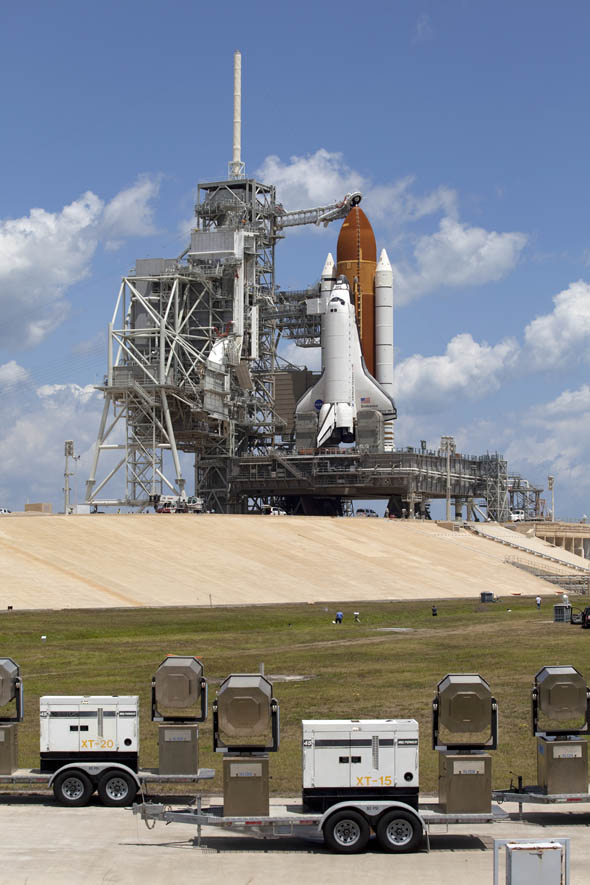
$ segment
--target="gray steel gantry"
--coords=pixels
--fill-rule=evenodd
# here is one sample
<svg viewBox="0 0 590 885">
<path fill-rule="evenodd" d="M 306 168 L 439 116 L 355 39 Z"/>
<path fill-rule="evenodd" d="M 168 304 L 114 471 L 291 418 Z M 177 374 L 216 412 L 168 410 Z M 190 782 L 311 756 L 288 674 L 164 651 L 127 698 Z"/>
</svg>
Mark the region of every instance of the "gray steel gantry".
<svg viewBox="0 0 590 885">
<path fill-rule="evenodd" d="M 86 485 L 86 501 L 93 506 L 146 508 L 152 496 L 164 493 L 182 494 L 186 483 L 181 453 L 194 454 L 195 492 L 205 498 L 205 509 L 227 512 L 231 482 L 230 461 L 238 455 L 266 453 L 285 424 L 274 410 L 274 374 L 278 364 L 277 347 L 281 332 L 275 288 L 275 246 L 285 228 L 303 224 L 325 224 L 345 216 L 361 197 L 355 192 L 330 205 L 287 213 L 276 201 L 275 188 L 248 178 L 232 178 L 199 185 L 191 243 L 177 259 L 138 259 L 134 273 L 123 278 L 108 332 L 108 371 L 101 389 L 105 399 L 90 475 Z"/>
</svg>

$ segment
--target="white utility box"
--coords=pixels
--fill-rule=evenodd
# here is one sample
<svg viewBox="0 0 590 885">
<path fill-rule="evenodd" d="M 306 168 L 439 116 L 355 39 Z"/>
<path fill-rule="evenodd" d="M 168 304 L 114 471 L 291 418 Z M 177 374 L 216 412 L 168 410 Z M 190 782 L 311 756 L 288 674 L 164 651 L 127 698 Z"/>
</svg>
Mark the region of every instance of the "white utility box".
<svg viewBox="0 0 590 885">
<path fill-rule="evenodd" d="M 558 885 L 562 885 L 562 861 L 564 850 L 564 846 L 556 842 L 541 842 L 534 844 L 520 844 L 516 842 L 506 844 L 506 885 Z"/>
<path fill-rule="evenodd" d="M 116 761 L 126 765 L 136 771 L 138 766 L 139 738 L 139 696 L 45 696 L 40 698 L 40 767 L 42 772 L 55 772 L 62 766 L 71 762 L 84 761 L 89 762 Z"/>
<path fill-rule="evenodd" d="M 419 751 L 418 722 L 412 719 L 406 720 L 387 719 L 381 720 L 302 720 L 303 776 L 303 803 L 312 810 L 324 811 L 332 805 L 350 798 L 383 801 L 397 799 L 417 808 L 419 785 L 418 762 Z"/>
</svg>

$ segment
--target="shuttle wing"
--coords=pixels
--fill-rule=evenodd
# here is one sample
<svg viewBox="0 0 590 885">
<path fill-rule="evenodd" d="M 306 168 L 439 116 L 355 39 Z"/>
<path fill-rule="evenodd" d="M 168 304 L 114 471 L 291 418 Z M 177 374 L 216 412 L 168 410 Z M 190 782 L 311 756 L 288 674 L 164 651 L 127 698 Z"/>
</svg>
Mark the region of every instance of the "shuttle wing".
<svg viewBox="0 0 590 885">
<path fill-rule="evenodd" d="M 397 411 L 393 400 L 377 381 L 368 374 L 363 362 L 361 372 L 356 373 L 355 378 L 355 404 L 358 412 L 367 409 L 371 409 L 381 412 L 385 420 L 388 420 L 397 417 Z"/>
<path fill-rule="evenodd" d="M 319 412 L 319 408 L 315 406 L 316 401 L 324 402 L 325 394 L 325 372 L 323 372 L 317 382 L 308 390 L 304 394 L 297 403 L 296 408 L 296 413 L 299 414 L 307 412 Z"/>
</svg>

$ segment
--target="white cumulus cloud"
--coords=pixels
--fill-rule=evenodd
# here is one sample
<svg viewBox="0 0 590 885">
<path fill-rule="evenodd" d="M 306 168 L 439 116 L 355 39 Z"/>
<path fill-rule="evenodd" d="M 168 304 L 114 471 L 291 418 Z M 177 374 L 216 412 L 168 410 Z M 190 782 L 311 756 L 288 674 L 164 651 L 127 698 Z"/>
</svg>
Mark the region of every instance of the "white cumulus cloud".
<svg viewBox="0 0 590 885">
<path fill-rule="evenodd" d="M 85 276 L 97 243 L 95 228 L 102 212 L 102 201 L 89 191 L 56 214 L 33 208 L 27 217 L 0 221 L 0 306 L 3 317 L 0 344 L 14 344 L 20 340 L 26 346 L 36 345 L 65 318 L 68 307 L 64 297 L 65 289 Z"/>
<path fill-rule="evenodd" d="M 549 369 L 567 365 L 571 361 L 586 355 L 590 341 L 590 285 L 581 279 L 553 297 L 554 308 L 551 313 L 538 317 L 528 324 L 524 331 L 525 342 L 532 368 Z"/>
<path fill-rule="evenodd" d="M 579 513 L 564 510 L 563 501 L 572 501 L 585 512 L 589 514 L 588 497 L 590 490 L 590 471 L 588 467 L 588 450 L 587 441 L 590 436 L 590 385 L 583 385 L 575 390 L 565 390 L 553 400 L 532 407 L 519 419 L 515 421 L 513 440 L 506 448 L 506 455 L 512 468 L 519 470 L 525 475 L 531 473 L 531 478 L 544 483 L 546 476 L 550 474 L 555 477 L 556 491 L 556 511 L 559 518 L 579 518 Z"/>
<path fill-rule="evenodd" d="M 403 304 L 436 290 L 444 288 L 479 285 L 498 280 L 505 276 L 514 268 L 527 241 L 527 235 L 518 232 L 500 233 L 470 226 L 446 215 L 441 219 L 438 232 L 419 237 L 414 249 L 413 262 L 400 262 L 395 267 L 396 303 Z"/>
<path fill-rule="evenodd" d="M 255 174 L 260 180 L 272 182 L 276 187 L 278 200 L 289 210 L 304 208 L 327 204 L 338 200 L 347 192 L 364 189 L 366 182 L 363 176 L 348 167 L 341 153 L 319 149 L 313 154 L 305 156 L 291 156 L 289 163 L 283 163 L 278 156 L 272 155 L 267 157 Z"/>
<path fill-rule="evenodd" d="M 32 208 L 28 215 L 20 218 L 0 220 L 0 309 L 2 313 L 2 325 L 0 331 L 0 345 L 36 346 L 64 320 L 69 308 L 66 296 L 67 289 L 88 275 L 92 258 L 101 239 L 112 243 L 115 238 L 146 235 L 153 231 L 150 202 L 157 193 L 157 182 L 143 176 L 133 187 L 121 191 L 106 205 L 94 192 L 88 191 L 58 212 L 49 212 L 41 208 Z"/>
<path fill-rule="evenodd" d="M 92 399 L 97 397 L 98 393 L 93 385 L 80 386 L 74 383 L 62 384 L 41 385 L 36 391 L 39 398 L 44 401 L 47 407 L 59 409 L 65 404 L 72 404 L 79 403 L 86 404 Z"/>
<path fill-rule="evenodd" d="M 12 360 L 0 366 L 0 388 L 9 388 L 22 383 L 28 380 L 30 376 L 28 371 L 13 360 Z"/>
<path fill-rule="evenodd" d="M 51 501 L 55 507 L 63 506 L 63 500 L 64 440 L 74 439 L 76 453 L 83 457 L 76 464 L 76 477 L 73 482 L 78 500 L 83 500 L 85 480 L 88 474 L 92 448 L 95 441 L 102 408 L 102 396 L 92 387 L 73 384 L 50 385 L 5 397 L 0 402 L 0 504 L 14 510 L 23 509 L 26 500 Z"/>
<path fill-rule="evenodd" d="M 305 208 L 334 202 L 351 190 L 360 190 L 363 194 L 362 205 L 372 223 L 382 228 L 390 242 L 383 243 L 389 248 L 395 272 L 396 302 L 399 306 L 429 293 L 452 287 L 476 286 L 499 280 L 513 270 L 528 239 L 526 234 L 519 232 L 496 232 L 473 226 L 459 220 L 457 192 L 444 184 L 425 194 L 415 193 L 415 176 L 407 175 L 391 183 L 377 184 L 348 166 L 341 153 L 319 149 L 313 154 L 293 157 L 286 163 L 276 156 L 268 156 L 256 174 L 262 180 L 274 181 L 278 197 L 288 209 Z M 435 215 L 441 215 L 437 230 L 417 237 L 407 231 L 409 225 Z M 414 245 L 410 255 L 404 250 L 413 238 Z"/>
<path fill-rule="evenodd" d="M 395 391 L 400 404 L 408 411 L 433 411 L 448 406 L 452 399 L 458 396 L 476 399 L 498 389 L 504 376 L 512 370 L 518 359 L 519 347 L 515 339 L 506 339 L 491 347 L 487 342 L 478 343 L 467 332 L 454 337 L 447 346 L 445 354 L 426 357 L 416 354 L 402 361 L 395 369 Z"/>
<path fill-rule="evenodd" d="M 134 185 L 119 192 L 104 208 L 102 223 L 104 234 L 107 239 L 107 246 L 119 244 L 121 238 L 132 236 L 149 236 L 157 232 L 154 223 L 154 211 L 152 202 L 159 192 L 159 180 L 143 174 Z"/>
<path fill-rule="evenodd" d="M 458 212 L 457 191 L 445 185 L 440 185 L 432 191 L 422 194 L 416 194 L 412 189 L 416 179 L 412 174 L 399 179 L 392 184 L 367 186 L 363 194 L 363 206 L 369 217 L 386 228 L 396 230 L 403 226 L 431 215 L 442 213 L 454 218 Z"/>
</svg>

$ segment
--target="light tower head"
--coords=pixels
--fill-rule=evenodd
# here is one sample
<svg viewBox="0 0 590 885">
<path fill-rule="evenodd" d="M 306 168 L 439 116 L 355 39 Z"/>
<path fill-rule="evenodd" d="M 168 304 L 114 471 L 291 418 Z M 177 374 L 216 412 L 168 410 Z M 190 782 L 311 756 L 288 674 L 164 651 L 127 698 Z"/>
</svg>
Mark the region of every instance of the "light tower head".
<svg viewBox="0 0 590 885">
<path fill-rule="evenodd" d="M 234 674 L 223 680 L 213 706 L 214 726 L 214 751 L 246 754 L 276 751 L 279 745 L 279 704 L 273 696 L 273 687 L 267 678 L 260 674 Z"/>
<path fill-rule="evenodd" d="M 497 705 L 486 680 L 478 674 L 448 674 L 438 683 L 436 696 L 433 702 L 433 749 L 470 750 L 497 749 Z M 440 744 L 439 728 L 444 728 L 451 738 Z M 461 739 L 453 739 L 453 735 L 461 735 Z"/>
<path fill-rule="evenodd" d="M 544 666 L 536 673 L 532 694 L 532 716 L 533 732 L 535 736 L 544 735 L 554 736 L 584 734 L 590 732 L 590 692 L 581 673 L 574 666 Z M 543 714 L 543 720 L 549 727 L 542 726 L 540 731 L 539 714 Z M 563 723 L 560 729 L 550 727 L 555 722 Z"/>
<path fill-rule="evenodd" d="M 207 686 L 202 663 L 196 656 L 186 656 L 168 655 L 160 665 L 152 681 L 152 721 L 203 722 L 207 716 Z M 194 711 L 196 706 L 200 712 Z"/>
</svg>

